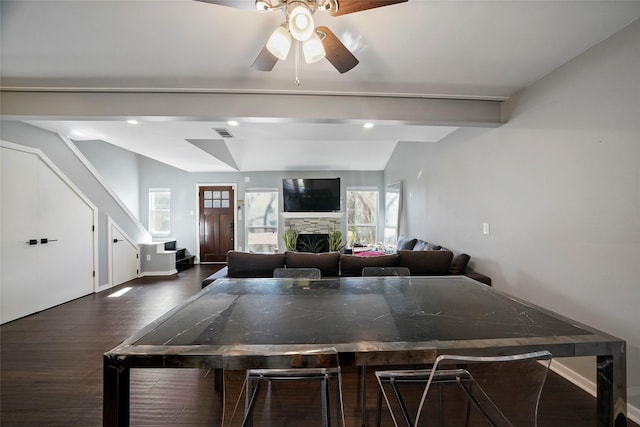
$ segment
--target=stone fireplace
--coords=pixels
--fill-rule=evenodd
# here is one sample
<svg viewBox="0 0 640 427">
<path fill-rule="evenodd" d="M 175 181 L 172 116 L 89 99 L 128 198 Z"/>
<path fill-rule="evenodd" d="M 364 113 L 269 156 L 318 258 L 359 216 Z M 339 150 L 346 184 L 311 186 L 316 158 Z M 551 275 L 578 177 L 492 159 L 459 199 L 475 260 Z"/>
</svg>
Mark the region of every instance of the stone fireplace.
<svg viewBox="0 0 640 427">
<path fill-rule="evenodd" d="M 311 234 L 307 233 L 299 233 L 296 244 L 296 251 L 301 252 L 315 252 L 313 253 L 328 252 L 329 250 L 329 238 L 328 234 L 324 233 L 315 233 Z"/>
<path fill-rule="evenodd" d="M 291 227 L 295 228 L 299 233 L 297 244 L 297 251 L 303 251 L 310 246 L 321 245 L 324 252 L 329 251 L 328 242 L 328 232 L 332 230 L 340 230 L 344 232 L 342 225 L 342 221 L 343 213 L 337 212 L 305 212 L 301 213 L 282 213 L 285 229 Z M 322 243 L 316 243 L 319 239 Z"/>
</svg>

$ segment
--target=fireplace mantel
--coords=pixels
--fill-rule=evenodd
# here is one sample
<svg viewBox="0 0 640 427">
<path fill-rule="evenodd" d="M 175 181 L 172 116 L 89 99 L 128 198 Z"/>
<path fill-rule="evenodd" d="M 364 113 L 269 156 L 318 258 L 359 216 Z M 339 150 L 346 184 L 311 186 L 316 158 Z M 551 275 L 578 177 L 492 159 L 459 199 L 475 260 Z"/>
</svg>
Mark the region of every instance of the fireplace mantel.
<svg viewBox="0 0 640 427">
<path fill-rule="evenodd" d="M 281 214 L 283 218 L 322 218 L 320 217 L 329 218 L 342 218 L 345 214 L 342 212 L 282 212 Z"/>
</svg>

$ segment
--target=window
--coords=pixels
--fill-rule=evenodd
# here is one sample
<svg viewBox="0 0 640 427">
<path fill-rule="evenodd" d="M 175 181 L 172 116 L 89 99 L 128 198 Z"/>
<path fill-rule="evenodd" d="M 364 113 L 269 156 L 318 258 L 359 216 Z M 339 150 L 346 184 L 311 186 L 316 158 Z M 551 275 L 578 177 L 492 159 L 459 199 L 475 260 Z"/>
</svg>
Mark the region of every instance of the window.
<svg viewBox="0 0 640 427">
<path fill-rule="evenodd" d="M 377 243 L 378 190 L 373 189 L 347 189 L 347 216 L 348 244 L 352 247 L 362 245 L 371 245 Z"/>
<path fill-rule="evenodd" d="M 168 235 L 170 232 L 170 189 L 149 189 L 149 230 L 152 235 Z"/>
<path fill-rule="evenodd" d="M 392 185 L 387 186 L 385 193 L 385 200 L 383 241 L 385 245 L 395 247 L 398 236 L 398 228 L 399 222 L 401 189 L 400 182 Z"/>
<path fill-rule="evenodd" d="M 271 252 L 278 247 L 278 191 L 274 189 L 267 189 L 265 190 L 247 190 L 245 193 L 245 212 L 246 222 L 247 250 L 255 252 Z"/>
</svg>

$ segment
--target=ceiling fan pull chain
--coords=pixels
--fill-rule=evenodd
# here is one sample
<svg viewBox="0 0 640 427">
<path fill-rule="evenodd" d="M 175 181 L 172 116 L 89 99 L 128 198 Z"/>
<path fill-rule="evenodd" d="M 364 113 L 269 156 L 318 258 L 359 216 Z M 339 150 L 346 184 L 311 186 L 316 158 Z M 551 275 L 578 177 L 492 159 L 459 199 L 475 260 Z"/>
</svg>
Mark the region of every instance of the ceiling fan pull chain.
<svg viewBox="0 0 640 427">
<path fill-rule="evenodd" d="M 299 73 L 298 75 L 299 63 L 299 54 L 300 42 L 296 41 L 295 56 L 295 82 L 298 87 L 300 86 Z"/>
</svg>

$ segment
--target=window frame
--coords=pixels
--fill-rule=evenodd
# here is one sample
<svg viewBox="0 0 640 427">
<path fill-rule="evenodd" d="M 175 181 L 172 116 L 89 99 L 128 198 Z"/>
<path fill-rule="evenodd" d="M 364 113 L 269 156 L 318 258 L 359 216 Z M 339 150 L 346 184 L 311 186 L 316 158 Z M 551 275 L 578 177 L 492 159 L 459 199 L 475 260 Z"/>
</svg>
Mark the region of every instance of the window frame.
<svg viewBox="0 0 640 427">
<path fill-rule="evenodd" d="M 275 237 L 274 249 L 278 249 L 280 236 L 279 235 L 279 210 L 280 196 L 278 188 L 250 188 L 245 190 L 244 195 L 244 218 L 245 240 L 245 247 L 247 251 L 251 251 L 250 241 L 251 228 L 273 228 Z M 249 226 L 249 210 L 249 199 L 246 195 L 250 193 L 268 193 L 275 194 L 275 203 L 274 207 L 275 211 L 275 226 Z M 268 253 L 263 251 L 259 253 Z"/>
<path fill-rule="evenodd" d="M 171 188 L 149 188 L 149 210 L 148 227 L 149 231 L 152 236 L 167 236 L 171 234 Z M 168 230 L 154 230 L 154 224 L 155 224 L 154 220 L 155 214 L 168 214 Z M 167 193 L 169 200 L 169 208 L 156 208 L 154 204 L 154 195 L 162 193 Z"/>
<path fill-rule="evenodd" d="M 351 227 L 372 227 L 374 230 L 374 241 L 366 243 L 365 245 L 375 245 L 379 239 L 379 235 L 380 199 L 380 191 L 378 187 L 357 186 L 352 187 L 347 187 L 345 195 L 345 213 L 346 217 L 345 219 L 347 230 L 347 240 L 349 244 L 349 231 Z M 374 205 L 375 209 L 374 214 L 374 218 L 372 219 L 372 223 L 349 223 L 349 211 L 350 193 L 353 192 L 375 192 L 376 198 Z"/>
</svg>

